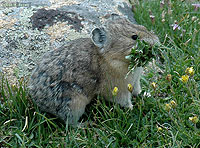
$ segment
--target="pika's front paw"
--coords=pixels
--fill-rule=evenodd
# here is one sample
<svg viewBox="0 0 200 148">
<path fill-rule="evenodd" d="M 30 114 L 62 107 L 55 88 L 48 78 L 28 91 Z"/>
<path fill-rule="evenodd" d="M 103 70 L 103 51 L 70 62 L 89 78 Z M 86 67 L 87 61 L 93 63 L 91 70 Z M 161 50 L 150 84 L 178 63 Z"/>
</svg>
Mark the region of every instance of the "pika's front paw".
<svg viewBox="0 0 200 148">
<path fill-rule="evenodd" d="M 128 101 L 126 105 L 123 106 L 131 110 L 133 109 L 133 105 L 132 104 L 131 99 L 128 99 Z"/>
<path fill-rule="evenodd" d="M 131 110 L 133 110 L 133 105 L 131 104 L 127 107 Z"/>
<path fill-rule="evenodd" d="M 141 89 L 140 80 L 141 77 L 143 72 L 143 68 L 141 67 L 137 67 L 135 70 L 133 77 L 133 90 L 132 95 L 136 97 L 137 96 L 141 93 Z"/>
<path fill-rule="evenodd" d="M 139 90 L 133 91 L 132 94 L 135 98 L 136 97 L 141 93 L 141 89 Z"/>
<path fill-rule="evenodd" d="M 136 97 L 140 94 L 142 90 L 141 89 L 140 83 L 138 83 L 138 84 L 134 86 L 132 93 L 133 96 Z"/>
</svg>

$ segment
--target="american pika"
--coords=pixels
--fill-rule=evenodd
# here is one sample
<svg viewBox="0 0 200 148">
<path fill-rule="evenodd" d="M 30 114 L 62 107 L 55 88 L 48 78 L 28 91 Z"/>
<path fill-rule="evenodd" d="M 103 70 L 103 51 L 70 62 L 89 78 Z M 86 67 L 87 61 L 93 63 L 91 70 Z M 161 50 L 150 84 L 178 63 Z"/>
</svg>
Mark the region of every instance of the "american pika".
<svg viewBox="0 0 200 148">
<path fill-rule="evenodd" d="M 133 24 L 123 17 L 109 19 L 102 27 L 96 28 L 91 32 L 91 38 L 82 38 L 71 41 L 66 45 L 47 53 L 46 53 L 33 72 L 30 78 L 29 85 L 30 94 L 33 100 L 39 107 L 43 111 L 51 113 L 72 125 L 76 125 L 80 117 L 81 117 L 85 110 L 86 105 L 89 104 L 96 94 L 99 94 L 109 101 L 113 101 L 112 91 L 115 86 L 118 87 L 119 91 L 117 95 L 114 99 L 116 103 L 118 103 L 122 106 L 132 109 L 133 106 L 131 102 L 131 94 L 127 88 L 127 84 L 131 83 L 133 86 L 133 90 L 132 94 L 136 96 L 141 92 L 140 79 L 143 69 L 142 67 L 138 67 L 133 74 L 127 75 L 130 60 L 124 58 L 131 53 L 131 49 L 136 43 L 136 39 L 144 40 L 152 45 L 159 41 L 158 37 L 151 33 L 143 26 Z"/>
</svg>

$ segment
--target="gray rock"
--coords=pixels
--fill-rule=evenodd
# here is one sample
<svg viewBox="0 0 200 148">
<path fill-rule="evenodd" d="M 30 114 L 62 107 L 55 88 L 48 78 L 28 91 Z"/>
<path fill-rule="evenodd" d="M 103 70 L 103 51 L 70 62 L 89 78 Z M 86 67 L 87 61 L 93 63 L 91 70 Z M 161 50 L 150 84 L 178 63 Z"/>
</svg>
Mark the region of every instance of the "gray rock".
<svg viewBox="0 0 200 148">
<path fill-rule="evenodd" d="M 98 26 L 104 22 L 110 15 L 115 14 L 121 15 L 127 17 L 132 23 L 136 23 L 135 22 L 129 1 L 127 0 L 66 0 L 53 1 L 51 0 L 20 0 L 16 3 L 14 0 L 8 1 L 4 0 L 0 2 L 0 67 L 1 71 L 4 71 L 2 67 L 13 67 L 9 65 L 16 64 L 15 70 L 17 69 L 17 77 L 29 75 L 32 70 L 43 54 L 53 48 L 58 48 L 65 44 L 70 40 L 72 40 L 83 37 L 89 37 L 92 29 Z M 16 73 L 11 68 L 10 72 L 14 72 L 10 75 L 16 75 Z"/>
</svg>

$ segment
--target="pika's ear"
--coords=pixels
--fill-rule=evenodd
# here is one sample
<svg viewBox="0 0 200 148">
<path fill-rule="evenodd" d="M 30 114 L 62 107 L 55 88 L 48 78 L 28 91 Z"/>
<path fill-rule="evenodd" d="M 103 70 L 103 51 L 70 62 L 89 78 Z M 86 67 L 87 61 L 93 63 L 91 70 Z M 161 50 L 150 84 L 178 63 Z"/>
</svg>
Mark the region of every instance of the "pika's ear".
<svg viewBox="0 0 200 148">
<path fill-rule="evenodd" d="M 103 48 L 107 45 L 108 40 L 108 36 L 107 33 L 103 27 L 101 28 L 96 28 L 92 30 L 91 34 L 91 38 L 94 44 L 98 47 L 102 49 Z"/>
</svg>

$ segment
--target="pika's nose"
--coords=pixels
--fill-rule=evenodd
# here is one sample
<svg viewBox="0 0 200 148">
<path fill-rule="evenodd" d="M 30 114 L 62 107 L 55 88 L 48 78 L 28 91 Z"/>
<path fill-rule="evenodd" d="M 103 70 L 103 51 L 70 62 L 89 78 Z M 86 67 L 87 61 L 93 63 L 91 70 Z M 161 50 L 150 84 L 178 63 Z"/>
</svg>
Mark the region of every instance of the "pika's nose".
<svg viewBox="0 0 200 148">
<path fill-rule="evenodd" d="M 158 44 L 159 46 L 160 42 L 157 36 L 152 36 L 147 38 L 146 37 L 142 39 L 144 41 L 148 43 L 152 46 L 156 44 Z"/>
</svg>

